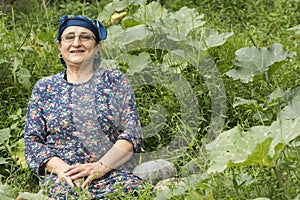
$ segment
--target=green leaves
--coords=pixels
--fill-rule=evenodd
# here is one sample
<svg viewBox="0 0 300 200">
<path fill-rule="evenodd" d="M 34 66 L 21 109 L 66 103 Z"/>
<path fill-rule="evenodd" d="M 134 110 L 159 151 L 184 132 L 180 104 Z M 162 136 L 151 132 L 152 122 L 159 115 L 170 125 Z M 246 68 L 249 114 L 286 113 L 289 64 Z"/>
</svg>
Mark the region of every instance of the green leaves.
<svg viewBox="0 0 300 200">
<path fill-rule="evenodd" d="M 11 136 L 10 129 L 8 128 L 3 128 L 5 129 L 1 129 L 0 132 L 0 151 L 5 150 L 8 141 Z M 0 157 L 0 165 L 2 164 L 6 164 L 8 163 L 6 158 Z"/>
<path fill-rule="evenodd" d="M 0 199 L 3 200 L 13 200 L 16 199 L 12 197 L 13 191 L 13 189 L 8 185 L 0 185 Z"/>
<path fill-rule="evenodd" d="M 207 145 L 207 149 L 209 152 L 209 159 L 211 163 L 208 173 L 219 172 L 223 171 L 228 167 L 243 165 L 245 166 L 250 165 L 266 166 L 270 167 L 275 165 L 276 160 L 285 146 L 290 144 L 294 139 L 300 136 L 300 117 L 289 119 L 291 118 L 286 119 L 286 113 L 282 119 L 280 117 L 269 126 L 256 126 L 252 127 L 247 131 L 245 132 L 238 126 L 222 133 L 211 143 Z M 299 107 L 300 101 L 296 101 Z M 291 102 L 295 104 L 295 101 Z M 286 108 L 289 108 L 289 104 Z M 285 108 L 285 112 L 288 112 Z"/>
<path fill-rule="evenodd" d="M 15 81 L 19 83 L 24 87 L 28 89 L 30 88 L 31 84 L 30 80 L 31 76 L 30 71 L 27 69 L 22 67 L 23 61 L 23 57 L 21 53 L 17 53 L 14 58 L 13 67 L 12 71 Z"/>
<path fill-rule="evenodd" d="M 210 49 L 208 48 L 219 46 L 224 44 L 229 37 L 233 36 L 234 33 L 233 32 L 225 33 L 220 33 L 217 31 L 213 29 L 208 29 L 204 31 L 203 38 L 205 45 L 205 47 L 203 47 L 203 50 Z"/>
<path fill-rule="evenodd" d="M 51 200 L 51 198 L 48 198 L 50 197 L 44 195 L 42 190 L 41 190 L 37 193 L 30 193 L 26 192 L 22 193 L 19 193 L 19 197 L 22 197 L 23 199 L 30 200 L 38 200 L 36 199 L 43 200 Z"/>
<path fill-rule="evenodd" d="M 206 182 L 208 178 L 207 174 L 194 174 L 187 177 L 181 179 L 180 182 L 176 182 L 176 180 L 175 179 L 171 181 L 166 180 L 166 183 L 163 185 L 157 185 L 158 192 L 154 200 L 162 200 L 175 199 L 179 199 L 180 196 L 184 196 L 186 200 L 203 199 L 214 199 L 211 193 L 209 192 L 204 196 L 199 194 L 195 189 L 197 188 L 201 188 L 202 189 L 207 187 L 205 183 Z M 170 186 L 171 189 L 168 188 L 167 185 Z"/>
<path fill-rule="evenodd" d="M 278 114 L 281 119 L 294 119 L 300 116 L 300 94 L 298 91 L 298 95 L 294 96 L 290 103 L 281 110 L 279 114 Z"/>
<path fill-rule="evenodd" d="M 241 82 L 246 83 L 253 81 L 253 77 L 262 73 L 266 72 L 274 63 L 283 61 L 289 57 L 292 57 L 297 54 L 294 52 L 290 52 L 284 49 L 281 44 L 276 43 L 267 48 L 247 47 L 240 49 L 235 52 L 236 56 L 234 64 L 234 68 L 227 72 L 226 74 L 236 80 L 239 79 Z"/>
<path fill-rule="evenodd" d="M 166 34 L 167 32 L 168 34 L 168 38 L 169 38 L 175 41 L 185 40 L 188 36 L 191 31 L 196 29 L 204 25 L 205 21 L 202 20 L 204 16 L 205 15 L 200 15 L 194 10 L 196 9 L 191 9 L 186 7 L 182 7 L 179 11 L 172 13 L 169 14 L 169 16 L 165 17 L 162 28 Z"/>
<path fill-rule="evenodd" d="M 30 88 L 31 84 L 30 80 L 31 76 L 31 75 L 29 70 L 24 68 L 20 68 L 16 73 L 18 80 L 19 83 L 23 86 L 27 88 Z"/>
<path fill-rule="evenodd" d="M 24 138 L 22 138 L 18 141 L 17 141 L 14 147 L 13 152 L 12 158 L 17 161 L 24 166 L 26 166 L 26 162 L 24 152 Z"/>
<path fill-rule="evenodd" d="M 4 59 L 0 59 L 0 64 L 7 63 L 8 63 L 8 61 Z"/>
<path fill-rule="evenodd" d="M 166 62 L 160 63 L 161 59 L 155 56 L 164 56 L 170 52 L 180 52 L 184 57 L 179 59 L 175 66 L 182 67 L 181 65 L 187 61 L 191 63 L 195 60 L 199 61 L 199 53 L 210 48 L 224 44 L 228 38 L 234 33 L 220 33 L 216 30 L 203 28 L 205 21 L 203 21 L 204 15 L 200 15 L 195 9 L 184 7 L 175 12 L 170 12 L 158 3 L 154 2 L 138 7 L 133 14 L 126 16 L 123 20 L 122 25 L 113 25 L 108 28 L 108 38 L 103 44 L 101 49 L 102 53 L 102 60 L 104 64 L 108 61 L 123 65 L 127 64 L 128 68 L 127 73 L 131 74 L 135 72 L 141 72 L 147 65 L 154 64 L 154 66 L 159 66 L 163 65 L 165 71 L 169 70 L 179 72 L 180 70 L 169 67 L 175 62 Z M 113 4 L 109 4 L 104 9 L 110 13 L 123 10 L 115 10 L 118 8 Z M 153 50 L 161 53 L 153 55 Z M 146 52 L 150 55 L 143 54 L 137 55 L 142 52 Z"/>
<path fill-rule="evenodd" d="M 10 129 L 8 128 L 3 128 L 5 129 L 1 129 L 0 132 L 0 145 L 3 145 L 5 141 L 9 139 L 10 135 Z"/>
<path fill-rule="evenodd" d="M 285 145 L 287 145 L 297 137 L 300 136 L 300 117 L 299 117 L 295 119 L 280 119 L 280 118 L 276 121 L 272 123 L 272 124 L 269 128 L 269 130 L 272 134 L 271 138 L 273 138 L 269 151 L 269 155 L 272 157 L 277 154 L 281 152 Z"/>
<path fill-rule="evenodd" d="M 288 29 L 286 30 L 295 31 L 295 34 L 298 35 L 300 34 L 300 24 L 296 26 Z"/>
<path fill-rule="evenodd" d="M 128 64 L 128 66 L 127 73 L 132 74 L 142 71 L 151 61 L 150 55 L 144 51 L 137 56 L 128 54 L 124 54 L 120 56 L 118 60 L 121 62 L 124 62 Z"/>
<path fill-rule="evenodd" d="M 247 132 L 242 131 L 241 127 L 237 126 L 234 128 L 229 130 L 222 133 L 211 143 L 207 145 L 207 149 L 209 152 L 209 159 L 211 163 L 208 173 L 217 172 L 222 172 L 228 167 L 239 165 L 249 165 L 254 164 L 265 165 L 269 166 L 273 164 L 269 162 L 269 159 L 264 157 L 262 160 L 259 156 L 264 152 L 264 149 L 259 149 L 258 145 L 263 144 L 268 137 L 270 133 L 268 131 L 268 127 L 262 126 L 253 127 Z M 253 157 L 250 161 L 249 156 Z M 258 147 L 258 149 L 255 148 Z"/>
<path fill-rule="evenodd" d="M 155 27 L 155 29 L 158 25 L 157 22 L 162 22 L 164 18 L 168 15 L 168 10 L 167 10 L 158 3 L 154 1 L 152 1 L 152 2 L 146 5 L 141 6 L 133 15 L 132 17 L 128 17 L 128 18 L 132 18 L 134 21 L 139 22 L 144 24 L 148 24 Z"/>
</svg>

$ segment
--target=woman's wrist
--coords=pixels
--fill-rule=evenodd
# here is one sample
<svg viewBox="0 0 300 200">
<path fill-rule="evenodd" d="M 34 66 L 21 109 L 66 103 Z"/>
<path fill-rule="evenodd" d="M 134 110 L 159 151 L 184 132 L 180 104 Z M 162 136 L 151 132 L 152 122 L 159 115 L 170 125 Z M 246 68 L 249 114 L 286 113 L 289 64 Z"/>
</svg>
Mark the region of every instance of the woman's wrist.
<svg viewBox="0 0 300 200">
<path fill-rule="evenodd" d="M 101 173 L 104 173 L 105 174 L 112 170 L 113 169 L 103 164 L 103 163 L 100 159 L 98 162 L 99 166 L 98 169 L 100 170 L 97 170 Z"/>
<path fill-rule="evenodd" d="M 98 161 L 99 167 L 98 168 L 99 170 L 97 171 L 102 172 L 103 164 L 101 161 L 101 160 Z"/>
</svg>

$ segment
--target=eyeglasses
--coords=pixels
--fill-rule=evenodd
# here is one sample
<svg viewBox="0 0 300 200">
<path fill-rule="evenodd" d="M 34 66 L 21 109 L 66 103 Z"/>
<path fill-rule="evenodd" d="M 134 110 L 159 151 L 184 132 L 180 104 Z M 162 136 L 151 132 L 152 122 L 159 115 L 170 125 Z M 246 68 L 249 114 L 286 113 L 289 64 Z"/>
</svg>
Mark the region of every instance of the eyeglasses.
<svg viewBox="0 0 300 200">
<path fill-rule="evenodd" d="M 64 42 L 70 43 L 74 42 L 74 41 L 77 35 L 78 36 L 80 40 L 80 41 L 85 42 L 93 40 L 96 40 L 95 36 L 94 36 L 87 34 L 83 33 L 85 34 L 80 34 L 78 35 L 71 33 L 73 34 L 69 33 L 71 34 L 66 34 L 61 37 Z"/>
</svg>

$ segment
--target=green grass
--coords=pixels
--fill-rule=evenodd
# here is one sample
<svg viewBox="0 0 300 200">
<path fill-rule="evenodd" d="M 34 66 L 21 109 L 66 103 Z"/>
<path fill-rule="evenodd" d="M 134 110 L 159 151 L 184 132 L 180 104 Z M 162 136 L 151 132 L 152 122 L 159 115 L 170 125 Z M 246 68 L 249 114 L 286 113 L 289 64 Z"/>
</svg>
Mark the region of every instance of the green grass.
<svg viewBox="0 0 300 200">
<path fill-rule="evenodd" d="M 299 2 L 295 0 L 279 0 L 275 1 L 261 0 L 254 1 L 234 0 L 173 1 L 169 0 L 161 0 L 163 6 L 171 11 L 176 11 L 185 6 L 193 8 L 205 16 L 206 27 L 215 29 L 221 32 L 234 32 L 233 36 L 223 45 L 209 49 L 210 54 L 217 66 L 225 86 L 227 102 L 226 117 L 224 130 L 230 129 L 238 124 L 246 129 L 258 125 L 269 125 L 276 119 L 276 115 L 285 103 L 278 101 L 274 103 L 266 109 L 260 106 L 244 105 L 232 108 L 234 97 L 255 100 L 262 105 L 268 97 L 276 88 L 280 88 L 284 91 L 297 88 L 300 84 L 299 47 L 300 36 L 287 29 L 300 24 Z M 37 1 L 23 0 L 6 7 L 5 13 L 0 12 L 0 93 L 1 97 L 0 106 L 0 129 L 10 128 L 11 134 L 9 140 L 2 143 L 0 147 L 1 157 L 5 158 L 5 162 L 0 165 L 0 184 L 9 184 L 12 189 L 11 197 L 16 198 L 19 192 L 38 192 L 38 178 L 26 167 L 13 157 L 17 148 L 16 144 L 23 136 L 24 117 L 32 86 L 40 78 L 57 72 L 63 69 L 58 60 L 58 51 L 55 45 L 55 37 L 59 17 L 64 13 L 77 14 L 87 14 L 91 17 L 96 17 L 107 1 L 95 2 L 88 4 L 78 1 L 68 1 L 64 2 L 56 1 Z M 252 166 L 243 166 L 230 168 L 221 173 L 204 175 L 209 161 L 205 160 L 198 163 L 201 170 L 195 177 L 189 176 L 181 181 L 181 176 L 169 184 L 169 189 L 163 192 L 158 192 L 157 199 L 163 199 L 167 196 L 171 199 L 252 199 L 259 197 L 265 197 L 271 199 L 295 199 L 300 193 L 299 185 L 300 175 L 300 157 L 299 146 L 297 140 L 285 147 L 274 167 Z M 281 43 L 287 50 L 297 52 L 296 56 L 284 62 L 278 63 L 266 82 L 264 75 L 255 77 L 254 81 L 246 84 L 229 78 L 225 73 L 231 69 L 235 56 L 235 51 L 241 48 L 250 46 L 267 47 L 275 43 Z M 139 87 L 136 91 L 139 112 L 143 126 L 151 123 L 147 112 L 151 106 L 158 103 L 164 106 L 169 114 L 167 126 L 155 137 L 147 140 L 148 149 L 161 145 L 167 140 L 161 136 L 170 135 L 178 131 L 180 110 L 176 97 L 167 88 L 157 85 Z M 199 136 L 192 147 L 177 158 L 172 160 L 180 172 L 187 162 L 198 155 L 199 145 L 203 136 L 209 127 L 210 109 L 210 101 L 209 92 L 204 83 L 201 72 L 191 68 L 187 68 L 182 71 L 182 75 L 189 81 L 198 99 L 202 120 L 200 120 L 198 130 Z M 150 185 L 146 185 L 144 189 L 139 191 L 139 198 L 120 193 L 113 195 L 128 199 L 154 199 L 156 194 Z M 30 70 L 30 86 L 23 86 L 18 80 L 17 72 L 21 67 Z M 183 181 L 187 184 L 178 186 L 177 182 Z M 19 53 L 20 63 L 16 63 L 16 57 Z M 256 117 L 259 113 L 264 119 Z M 135 6 L 129 11 L 134 12 Z"/>
</svg>

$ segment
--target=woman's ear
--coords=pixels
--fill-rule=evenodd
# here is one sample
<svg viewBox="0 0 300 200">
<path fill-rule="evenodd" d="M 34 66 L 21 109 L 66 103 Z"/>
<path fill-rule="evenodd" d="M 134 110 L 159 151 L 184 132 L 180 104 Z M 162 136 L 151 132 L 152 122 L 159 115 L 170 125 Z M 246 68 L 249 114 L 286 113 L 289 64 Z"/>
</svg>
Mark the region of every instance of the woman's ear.
<svg viewBox="0 0 300 200">
<path fill-rule="evenodd" d="M 59 50 L 61 50 L 61 41 L 60 43 L 58 39 L 56 42 L 56 44 Z"/>
<path fill-rule="evenodd" d="M 99 42 L 96 46 L 98 47 L 96 48 L 100 48 L 102 45 L 101 41 L 100 40 Z"/>
</svg>

